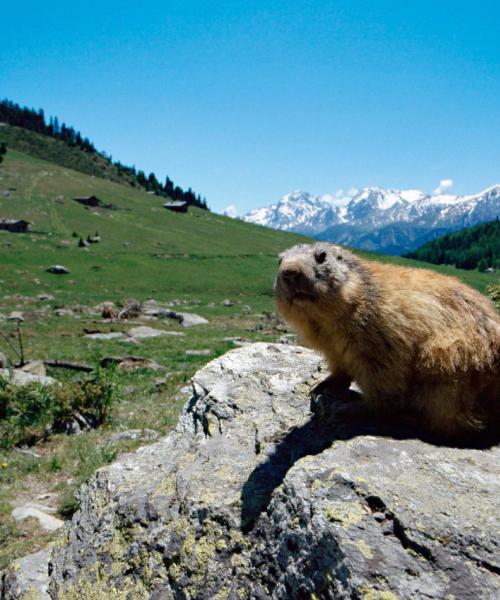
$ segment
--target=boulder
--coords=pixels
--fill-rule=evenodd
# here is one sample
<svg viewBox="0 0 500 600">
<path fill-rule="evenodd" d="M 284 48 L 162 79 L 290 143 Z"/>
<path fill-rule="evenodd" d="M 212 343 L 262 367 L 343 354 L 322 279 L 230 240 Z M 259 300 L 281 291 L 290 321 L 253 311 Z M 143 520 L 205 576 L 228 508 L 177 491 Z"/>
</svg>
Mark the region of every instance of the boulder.
<svg viewBox="0 0 500 600">
<path fill-rule="evenodd" d="M 48 572 L 48 563 L 50 555 L 50 549 L 45 549 L 17 560 L 9 567 L 8 572 L 3 575 L 0 574 L 0 598 L 8 600 L 50 600 L 47 590 L 48 581 L 49 577 Z"/>
<path fill-rule="evenodd" d="M 298 339 L 298 338 L 297 334 L 289 333 L 291 334 L 285 334 L 281 335 L 278 339 L 278 342 L 284 344 L 296 344 Z"/>
<path fill-rule="evenodd" d="M 131 370 L 140 369 L 161 370 L 165 368 L 154 360 L 138 356 L 126 356 L 122 357 L 116 356 L 106 356 L 100 360 L 100 365 L 105 368 L 108 368 L 114 366 L 121 370 Z"/>
<path fill-rule="evenodd" d="M 124 334 L 121 332 L 98 332 L 94 333 L 89 333 L 85 335 L 85 337 L 90 339 L 105 340 L 109 340 L 122 338 Z"/>
<path fill-rule="evenodd" d="M 173 319 L 177 321 L 184 327 L 191 327 L 193 326 L 207 324 L 208 320 L 196 314 L 192 313 L 178 312 L 170 310 L 164 310 L 157 313 L 157 316 L 160 317 Z"/>
<path fill-rule="evenodd" d="M 48 507 L 34 503 L 29 503 L 15 508 L 12 512 L 12 516 L 16 521 L 20 521 L 30 517 L 37 519 L 42 529 L 49 532 L 59 529 L 64 523 L 62 520 L 51 515 L 56 511 L 50 507 Z"/>
<path fill-rule="evenodd" d="M 62 265 L 52 265 L 46 269 L 46 273 L 47 272 L 54 274 L 69 274 L 71 271 L 66 267 Z"/>
<path fill-rule="evenodd" d="M 146 326 L 139 326 L 129 329 L 127 333 L 131 337 L 137 339 L 141 339 L 158 337 L 162 336 L 169 335 L 170 332 L 153 328 Z"/>
<path fill-rule="evenodd" d="M 44 362 L 40 360 L 35 360 L 27 363 L 21 367 L 21 370 L 27 373 L 34 374 L 32 375 L 46 376 L 46 370 Z"/>
<path fill-rule="evenodd" d="M 186 356 L 210 356 L 213 352 L 209 349 L 190 349 L 185 351 Z"/>
<path fill-rule="evenodd" d="M 8 318 L 9 320 L 18 321 L 24 321 L 24 316 L 22 312 L 20 311 L 13 311 L 9 314 Z"/>
<path fill-rule="evenodd" d="M 49 376 L 38 375 L 24 371 L 21 369 L 0 369 L 0 377 L 8 380 L 12 385 L 20 386 L 32 383 L 35 383 L 43 385 L 52 385 L 57 383 L 57 380 Z"/>
<path fill-rule="evenodd" d="M 79 491 L 80 509 L 62 532 L 51 555 L 49 592 L 52 598 L 245 599 L 344 599 L 385 600 L 426 598 L 473 600 L 498 598 L 500 542 L 498 515 L 500 511 L 500 447 L 484 449 L 435 445 L 405 431 L 401 424 L 383 425 L 363 414 L 359 393 L 352 391 L 310 401 L 309 388 L 326 375 L 318 354 L 294 345 L 256 343 L 236 349 L 209 363 L 193 377 L 192 392 L 172 434 L 99 470 Z"/>
<path fill-rule="evenodd" d="M 120 432 L 114 434 L 109 437 L 106 441 L 106 445 L 114 445 L 123 441 L 143 441 L 148 442 L 153 441 L 157 439 L 159 435 L 155 430 L 147 429 L 133 429 Z"/>
<path fill-rule="evenodd" d="M 73 317 L 76 315 L 75 314 L 71 308 L 67 307 L 56 307 L 58 308 L 54 308 L 54 314 L 59 317 Z"/>
</svg>

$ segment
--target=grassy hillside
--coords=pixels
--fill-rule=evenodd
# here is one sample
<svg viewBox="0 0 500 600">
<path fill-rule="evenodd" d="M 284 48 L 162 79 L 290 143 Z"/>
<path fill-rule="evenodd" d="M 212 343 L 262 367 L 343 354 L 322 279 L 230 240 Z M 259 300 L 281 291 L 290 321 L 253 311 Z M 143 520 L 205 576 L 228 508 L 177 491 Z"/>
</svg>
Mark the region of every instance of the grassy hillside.
<svg viewBox="0 0 500 600">
<path fill-rule="evenodd" d="M 500 268 L 500 220 L 496 220 L 442 236 L 425 244 L 416 250 L 406 255 L 415 259 L 435 264 L 443 264 L 454 265 L 463 269 L 475 269 L 484 270 L 489 267 Z"/>
<path fill-rule="evenodd" d="M 5 143 L 10 148 L 50 162 L 94 176 L 106 178 L 122 184 L 133 185 L 135 180 L 125 173 L 121 173 L 114 164 L 98 152 L 85 152 L 76 146 L 72 146 L 60 140 L 18 127 L 3 124 L 0 128 L 0 143 Z"/>
<path fill-rule="evenodd" d="M 61 166 L 147 191 L 163 197 L 186 202 L 190 205 L 207 209 L 207 201 L 190 188 L 184 190 L 167 177 L 163 184 L 153 172 L 147 175 L 142 171 L 113 160 L 103 152 L 98 151 L 90 140 L 84 137 L 72 127 L 68 127 L 64 124 L 56 126 L 57 120 L 46 121 L 42 111 L 38 111 L 17 105 L 7 100 L 0 101 L 0 145 L 2 149 L 6 146 L 34 157 L 44 159 Z"/>
<path fill-rule="evenodd" d="M 285 247 L 303 238 L 254 226 L 194 208 L 187 215 L 171 213 L 163 208 L 161 198 L 96 177 L 92 177 L 10 150 L 0 170 L 0 216 L 23 218 L 32 222 L 30 234 L 0 234 L 2 249 L 0 264 L 6 267 L 2 275 L 4 286 L 12 292 L 24 294 L 34 293 L 39 286 L 57 290 L 63 301 L 96 302 L 108 298 L 110 293 L 132 295 L 142 299 L 149 297 L 154 289 L 165 298 L 186 294 L 207 293 L 210 289 L 218 295 L 250 292 L 268 296 L 276 254 Z M 74 201 L 73 197 L 92 194 L 114 206 L 114 210 L 89 210 Z M 76 281 L 77 289 L 67 284 L 68 280 L 44 273 L 44 269 L 52 263 L 62 263 L 72 270 L 71 280 Z M 85 237 L 98 231 L 102 242 L 84 250 L 77 247 L 78 238 L 72 237 L 73 233 Z M 36 276 L 40 284 L 32 283 Z"/>
<path fill-rule="evenodd" d="M 162 199 L 133 188 L 72 169 L 10 149 L 0 167 L 0 217 L 24 218 L 32 223 L 29 234 L 0 233 L 0 332 L 15 344 L 15 324 L 4 317 L 14 310 L 22 311 L 25 319 L 22 328 L 26 355 L 28 359 L 80 361 L 95 365 L 104 357 L 133 355 L 156 361 L 162 367 L 158 372 L 147 368 L 115 372 L 115 384 L 119 400 L 106 426 L 74 436 L 55 434 L 28 451 L 0 450 L 0 568 L 16 557 L 46 544 L 52 537 L 40 531 L 36 521 L 15 522 L 10 516 L 13 506 L 28 502 L 45 502 L 67 516 L 75 507 L 73 490 L 97 468 L 113 459 L 117 453 L 137 447 L 140 441 L 123 440 L 108 447 L 105 442 L 115 431 L 148 428 L 164 435 L 175 423 L 183 401 L 178 392 L 198 367 L 235 346 L 230 338 L 275 341 L 284 331 L 268 313 L 273 310 L 271 287 L 277 263 L 276 256 L 283 249 L 307 238 L 252 225 L 194 208 L 187 214 L 174 214 L 162 208 Z M 208 324 L 183 330 L 175 321 L 155 320 L 104 321 L 97 306 L 102 300 L 121 304 L 132 298 L 142 302 L 152 297 L 160 303 L 181 303 L 181 310 L 198 313 L 209 320 Z M 86 332 L 125 332 L 137 324 L 185 335 L 154 338 L 132 344 L 117 340 L 96 340 L 86 337 Z M 435 267 L 439 271 L 457 275 L 482 291 L 492 279 L 492 275 L 460 271 L 450 267 Z M 74 201 L 74 196 L 95 195 L 114 209 L 87 209 Z M 60 369 L 49 369 L 49 374 L 62 381 L 78 379 L 78 374 Z M 101 241 L 85 249 L 78 247 L 78 240 L 98 231 Z M 67 152 L 48 137 L 47 146 L 38 153 L 49 158 L 52 152 Z M 68 267 L 72 273 L 58 277 L 44 270 L 55 263 Z M 372 258 L 416 266 L 423 264 L 401 258 L 366 255 Z M 57 158 L 57 162 L 85 160 L 83 156 Z M 14 356 L 0 340 L 0 349 Z"/>
</svg>

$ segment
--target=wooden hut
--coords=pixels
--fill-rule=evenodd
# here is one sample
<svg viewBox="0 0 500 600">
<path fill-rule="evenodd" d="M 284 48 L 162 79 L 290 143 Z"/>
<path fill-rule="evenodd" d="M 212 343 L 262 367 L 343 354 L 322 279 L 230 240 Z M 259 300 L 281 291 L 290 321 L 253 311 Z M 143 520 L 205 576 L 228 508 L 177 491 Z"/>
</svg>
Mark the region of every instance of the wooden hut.
<svg viewBox="0 0 500 600">
<path fill-rule="evenodd" d="M 164 204 L 164 208 L 173 212 L 183 213 L 187 213 L 188 211 L 188 203 L 185 201 L 171 201 Z"/>
<path fill-rule="evenodd" d="M 5 230 L 16 233 L 23 233 L 27 232 L 30 223 L 22 219 L 7 219 L 3 218 L 5 219 L 0 219 L 0 230 Z"/>
</svg>

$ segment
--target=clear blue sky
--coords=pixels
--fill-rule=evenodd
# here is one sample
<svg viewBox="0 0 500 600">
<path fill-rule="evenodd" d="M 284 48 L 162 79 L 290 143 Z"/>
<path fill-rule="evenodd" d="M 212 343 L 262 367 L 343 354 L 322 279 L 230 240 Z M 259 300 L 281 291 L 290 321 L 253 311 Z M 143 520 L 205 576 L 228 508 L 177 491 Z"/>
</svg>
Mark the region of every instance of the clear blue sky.
<svg viewBox="0 0 500 600">
<path fill-rule="evenodd" d="M 241 212 L 276 201 L 282 195 L 296 188 L 320 194 L 356 186 L 417 187 L 431 192 L 441 179 L 453 179 L 455 193 L 472 193 L 500 181 L 500 9 L 499 1 L 399 1 L 379 0 L 307 1 L 211 0 L 44 2 L 2 2 L 0 45 L 0 96 L 44 110 L 72 124 L 115 158 L 193 188 L 207 197 L 210 206 L 217 210 L 234 203 Z"/>
</svg>

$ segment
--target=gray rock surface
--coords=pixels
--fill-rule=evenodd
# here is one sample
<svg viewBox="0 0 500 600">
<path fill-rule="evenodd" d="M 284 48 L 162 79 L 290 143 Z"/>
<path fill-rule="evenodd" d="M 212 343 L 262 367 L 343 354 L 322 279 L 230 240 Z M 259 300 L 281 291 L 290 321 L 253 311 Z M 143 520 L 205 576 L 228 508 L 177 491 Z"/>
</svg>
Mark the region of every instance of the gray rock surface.
<svg viewBox="0 0 500 600">
<path fill-rule="evenodd" d="M 128 335 L 136 339 L 142 339 L 158 337 L 167 335 L 168 336 L 170 332 L 146 326 L 138 326 L 128 330 Z"/>
<path fill-rule="evenodd" d="M 126 440 L 134 441 L 138 440 L 145 441 L 153 441 L 157 439 L 160 435 L 155 431 L 150 429 L 144 428 L 146 429 L 133 429 L 120 432 L 114 434 L 109 437 L 106 441 L 106 445 L 113 445 Z"/>
<path fill-rule="evenodd" d="M 317 354 L 293 345 L 257 343 L 229 352 L 200 370 L 193 379 L 193 394 L 186 404 L 175 430 L 168 436 L 99 470 L 79 491 L 81 508 L 55 545 L 51 560 L 50 594 L 52 598 L 183 599 L 348 599 L 379 600 L 418 599 L 474 600 L 498 598 L 500 579 L 500 477 L 500 447 L 481 449 L 439 446 L 405 434 L 401 425 L 383 426 L 364 416 L 358 394 L 352 391 L 311 402 L 308 391 L 326 373 Z"/>
<path fill-rule="evenodd" d="M 48 563 L 50 555 L 50 549 L 45 549 L 17 560 L 12 564 L 8 572 L 2 576 L 0 575 L 0 598 L 12 600 L 51 600 L 47 592 L 48 578 Z"/>
<path fill-rule="evenodd" d="M 44 385 L 52 385 L 57 383 L 57 380 L 49 376 L 36 375 L 19 369 L 0 369 L 0 377 L 8 380 L 11 384 L 19 386 L 25 385 L 31 383 L 38 383 Z"/>
<path fill-rule="evenodd" d="M 42 529 L 50 532 L 58 529 L 65 523 L 61 520 L 47 513 L 54 513 L 55 511 L 49 507 L 33 503 L 29 503 L 15 508 L 11 513 L 13 518 L 17 521 L 21 521 L 29 517 L 37 519 Z"/>
<path fill-rule="evenodd" d="M 155 361 L 139 356 L 105 356 L 100 361 L 100 365 L 105 368 L 108 368 L 114 365 L 116 365 L 118 369 L 123 370 L 147 369 L 156 370 L 161 370 L 165 368 Z"/>
<path fill-rule="evenodd" d="M 208 320 L 194 313 L 178 312 L 170 310 L 165 310 L 160 313 L 156 316 L 173 319 L 180 323 L 184 327 L 191 327 L 193 326 L 207 324 Z"/>
<path fill-rule="evenodd" d="M 209 349 L 190 349 L 185 351 L 186 356 L 208 356 L 212 354 L 212 351 Z"/>
<path fill-rule="evenodd" d="M 110 332 L 106 333 L 94 333 L 86 334 L 85 337 L 89 339 L 104 340 L 118 339 L 123 337 L 123 333 L 121 332 Z"/>
<path fill-rule="evenodd" d="M 24 321 L 24 316 L 23 312 L 19 311 L 13 311 L 9 314 L 8 318 L 9 320 L 18 321 Z"/>
<path fill-rule="evenodd" d="M 34 360 L 29 362 L 19 369 L 25 372 L 44 377 L 46 376 L 46 369 L 43 361 L 39 360 Z"/>
</svg>

